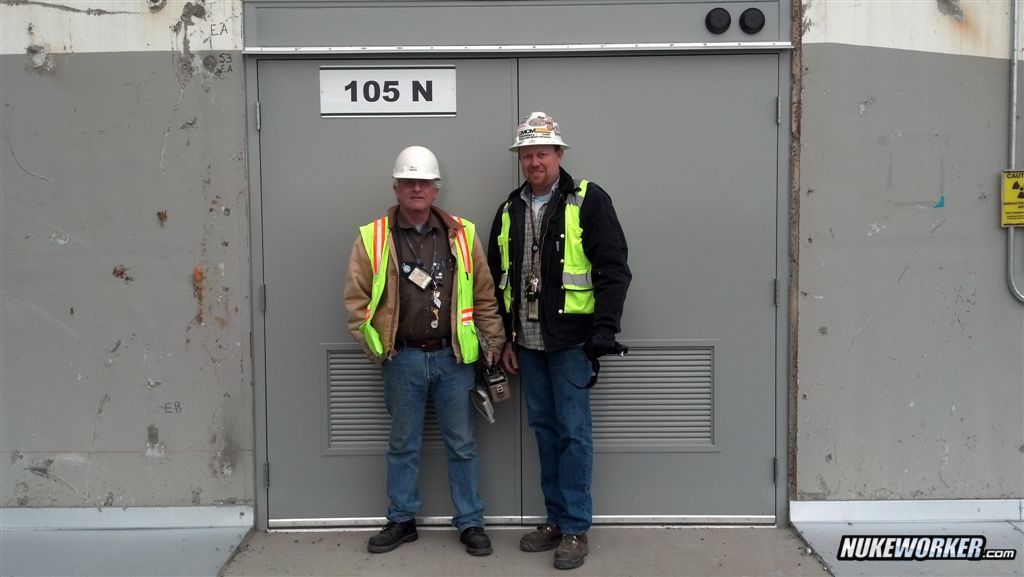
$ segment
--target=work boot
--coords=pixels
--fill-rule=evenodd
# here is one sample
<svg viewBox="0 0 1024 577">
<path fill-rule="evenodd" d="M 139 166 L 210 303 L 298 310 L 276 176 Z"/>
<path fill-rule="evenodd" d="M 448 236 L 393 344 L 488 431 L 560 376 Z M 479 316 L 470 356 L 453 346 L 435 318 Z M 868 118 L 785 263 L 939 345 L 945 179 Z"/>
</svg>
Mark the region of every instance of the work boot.
<svg viewBox="0 0 1024 577">
<path fill-rule="evenodd" d="M 581 566 L 584 562 L 584 558 L 589 552 L 588 539 L 586 534 L 572 535 L 564 534 L 554 554 L 554 567 L 557 569 L 573 569 Z"/>
<path fill-rule="evenodd" d="M 380 532 L 369 539 L 367 550 L 371 553 L 383 553 L 391 551 L 397 548 L 403 543 L 416 541 L 418 537 L 415 519 L 411 519 L 403 522 L 388 522 Z"/>
<path fill-rule="evenodd" d="M 562 531 L 558 526 L 550 523 L 537 526 L 537 529 L 523 536 L 520 541 L 520 550 L 528 552 L 541 552 L 550 550 L 558 547 L 562 537 Z"/>
<path fill-rule="evenodd" d="M 463 530 L 460 535 L 460 541 L 465 544 L 467 553 L 474 556 L 483 556 L 490 555 L 493 551 L 490 539 L 481 527 L 472 526 Z"/>
</svg>

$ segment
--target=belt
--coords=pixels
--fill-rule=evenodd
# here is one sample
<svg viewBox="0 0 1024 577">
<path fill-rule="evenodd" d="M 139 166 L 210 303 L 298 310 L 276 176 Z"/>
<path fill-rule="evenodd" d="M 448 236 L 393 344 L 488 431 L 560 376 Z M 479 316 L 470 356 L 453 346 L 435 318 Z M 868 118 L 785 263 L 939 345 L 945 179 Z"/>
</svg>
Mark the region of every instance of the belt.
<svg viewBox="0 0 1024 577">
<path fill-rule="evenodd" d="M 443 338 L 439 339 L 417 340 L 397 340 L 395 344 L 395 349 L 414 348 L 419 349 L 427 352 L 439 350 L 447 347 L 451 344 L 448 338 Z"/>
</svg>

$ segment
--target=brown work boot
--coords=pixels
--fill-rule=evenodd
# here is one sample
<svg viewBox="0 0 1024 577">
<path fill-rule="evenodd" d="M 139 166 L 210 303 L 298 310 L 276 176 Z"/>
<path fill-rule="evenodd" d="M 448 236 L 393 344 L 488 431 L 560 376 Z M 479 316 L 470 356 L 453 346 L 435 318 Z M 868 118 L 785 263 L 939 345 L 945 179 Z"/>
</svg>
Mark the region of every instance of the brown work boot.
<svg viewBox="0 0 1024 577">
<path fill-rule="evenodd" d="M 572 535 L 564 534 L 554 554 L 554 567 L 557 569 L 573 569 L 583 565 L 585 556 L 589 553 L 588 539 L 586 534 Z"/>
<path fill-rule="evenodd" d="M 520 550 L 528 552 L 539 552 L 548 551 L 559 546 L 563 533 L 557 525 L 546 523 L 537 527 L 537 529 L 523 536 L 520 541 Z"/>
</svg>

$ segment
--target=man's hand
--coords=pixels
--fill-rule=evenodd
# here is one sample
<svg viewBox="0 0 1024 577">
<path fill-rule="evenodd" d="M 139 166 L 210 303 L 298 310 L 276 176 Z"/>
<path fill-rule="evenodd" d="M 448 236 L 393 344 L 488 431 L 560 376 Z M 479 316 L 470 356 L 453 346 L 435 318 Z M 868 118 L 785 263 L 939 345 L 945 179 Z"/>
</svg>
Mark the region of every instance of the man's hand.
<svg viewBox="0 0 1024 577">
<path fill-rule="evenodd" d="M 513 343 L 506 343 L 501 354 L 501 358 L 502 364 L 506 372 L 512 375 L 517 375 L 519 368 L 518 360 Z"/>
<path fill-rule="evenodd" d="M 487 366 L 489 367 L 494 365 L 500 360 L 502 355 L 502 351 L 489 350 L 484 353 L 484 360 Z"/>
<path fill-rule="evenodd" d="M 598 359 L 609 354 L 622 354 L 629 349 L 616 342 L 613 333 L 606 331 L 599 331 L 584 343 L 582 349 L 587 358 L 591 360 Z"/>
</svg>

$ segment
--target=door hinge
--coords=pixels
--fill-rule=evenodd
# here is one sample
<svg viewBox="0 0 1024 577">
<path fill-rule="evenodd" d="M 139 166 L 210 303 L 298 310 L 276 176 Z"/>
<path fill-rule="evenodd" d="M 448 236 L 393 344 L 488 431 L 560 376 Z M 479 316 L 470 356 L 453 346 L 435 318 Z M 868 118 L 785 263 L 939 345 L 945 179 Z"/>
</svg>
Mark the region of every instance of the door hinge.
<svg viewBox="0 0 1024 577">
<path fill-rule="evenodd" d="M 782 114 L 781 99 L 778 95 L 776 98 L 776 121 L 777 125 L 781 125 L 782 121 Z"/>
<path fill-rule="evenodd" d="M 260 284 L 260 293 L 259 295 L 261 312 L 265 313 L 267 308 L 266 288 L 266 284 Z"/>
<path fill-rule="evenodd" d="M 255 117 L 256 129 L 258 132 L 261 131 L 261 105 L 260 101 L 255 101 Z"/>
<path fill-rule="evenodd" d="M 773 457 L 772 462 L 772 472 L 773 484 L 778 484 L 778 461 L 777 457 Z"/>
<path fill-rule="evenodd" d="M 265 462 L 263 467 L 264 473 L 264 488 L 269 490 L 270 482 L 270 473 L 269 462 Z"/>
<path fill-rule="evenodd" d="M 773 283 L 773 292 L 774 290 L 773 298 L 774 306 L 777 308 L 779 305 L 779 299 L 780 285 L 778 279 L 776 278 Z"/>
</svg>

